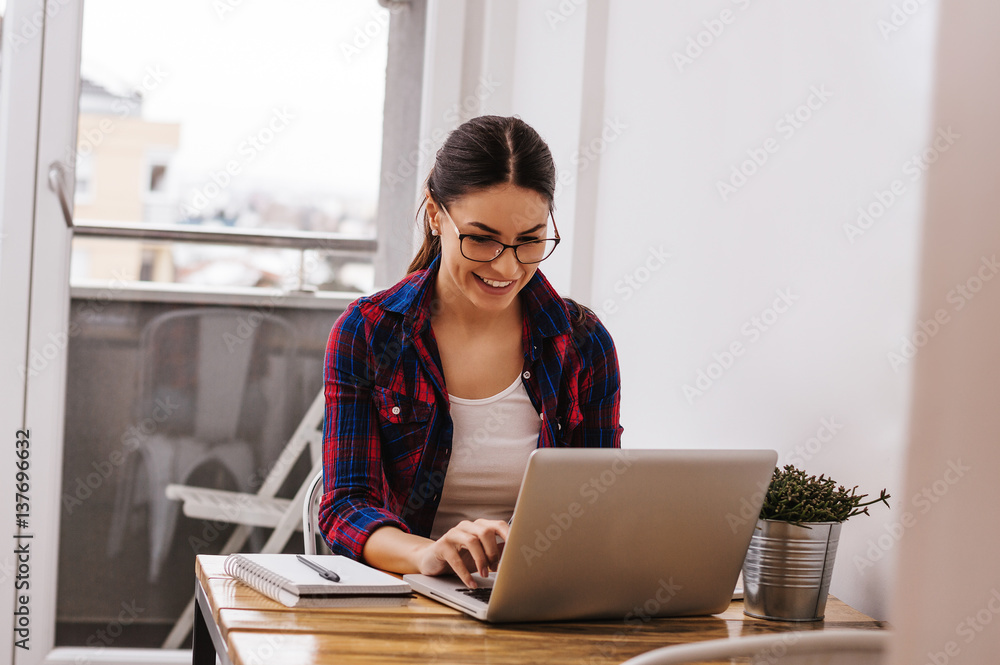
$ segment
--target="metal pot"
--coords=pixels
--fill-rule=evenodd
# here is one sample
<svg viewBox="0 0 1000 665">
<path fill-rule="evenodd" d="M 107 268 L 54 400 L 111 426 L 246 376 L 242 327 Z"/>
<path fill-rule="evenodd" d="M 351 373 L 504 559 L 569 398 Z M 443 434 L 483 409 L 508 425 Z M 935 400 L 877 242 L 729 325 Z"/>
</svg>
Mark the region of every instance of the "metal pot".
<svg viewBox="0 0 1000 665">
<path fill-rule="evenodd" d="M 823 620 L 842 522 L 808 523 L 808 526 L 798 526 L 784 521 L 758 520 L 743 567 L 744 597 L 744 613 L 752 617 L 790 621 L 814 621 Z"/>
</svg>

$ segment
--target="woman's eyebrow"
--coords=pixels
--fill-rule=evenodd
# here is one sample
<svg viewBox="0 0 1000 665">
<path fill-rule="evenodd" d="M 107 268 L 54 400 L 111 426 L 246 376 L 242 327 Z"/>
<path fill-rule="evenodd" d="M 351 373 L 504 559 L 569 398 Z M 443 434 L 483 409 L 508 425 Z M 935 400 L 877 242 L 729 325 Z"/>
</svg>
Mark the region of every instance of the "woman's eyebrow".
<svg viewBox="0 0 1000 665">
<path fill-rule="evenodd" d="M 502 235 L 499 231 L 481 222 L 473 221 L 468 224 L 477 228 L 487 233 L 495 235 Z M 517 237 L 522 237 L 528 235 L 545 228 L 546 224 L 542 223 L 517 234 Z"/>
</svg>

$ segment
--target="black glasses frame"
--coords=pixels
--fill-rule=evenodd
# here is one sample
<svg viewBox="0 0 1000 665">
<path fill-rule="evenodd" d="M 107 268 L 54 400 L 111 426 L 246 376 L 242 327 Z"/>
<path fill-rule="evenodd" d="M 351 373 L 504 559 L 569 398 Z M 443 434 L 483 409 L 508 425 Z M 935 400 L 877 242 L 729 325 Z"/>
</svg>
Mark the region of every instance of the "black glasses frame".
<svg viewBox="0 0 1000 665">
<path fill-rule="evenodd" d="M 464 234 L 458 231 L 457 225 L 444 205 L 439 203 L 438 204 L 452 222 L 455 231 L 460 241 L 460 251 L 467 260 L 483 263 L 489 263 L 499 258 L 506 249 L 512 249 L 517 261 L 526 265 L 537 264 L 550 257 L 561 241 L 554 217 L 549 210 L 549 214 L 552 218 L 555 237 L 531 241 L 510 245 L 490 237 L 476 234 Z M 475 259 L 468 256 L 464 250 L 464 242 L 465 238 L 475 238 L 494 243 L 503 247 L 492 259 Z M 552 248 L 547 254 L 537 261 L 522 261 L 518 253 L 518 248 L 525 246 L 550 241 L 554 241 Z"/>
</svg>

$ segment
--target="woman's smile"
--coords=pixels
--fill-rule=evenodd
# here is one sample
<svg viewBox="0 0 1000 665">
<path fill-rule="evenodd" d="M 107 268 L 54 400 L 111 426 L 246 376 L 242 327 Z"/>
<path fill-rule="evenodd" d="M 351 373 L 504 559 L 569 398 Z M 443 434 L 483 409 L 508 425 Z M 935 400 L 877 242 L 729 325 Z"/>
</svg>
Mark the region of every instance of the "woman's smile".
<svg viewBox="0 0 1000 665">
<path fill-rule="evenodd" d="M 516 284 L 517 280 L 508 280 L 502 281 L 489 279 L 474 273 L 472 274 L 478 278 L 477 282 L 486 287 L 486 291 L 500 295 L 505 294 L 510 290 L 512 286 Z"/>
</svg>

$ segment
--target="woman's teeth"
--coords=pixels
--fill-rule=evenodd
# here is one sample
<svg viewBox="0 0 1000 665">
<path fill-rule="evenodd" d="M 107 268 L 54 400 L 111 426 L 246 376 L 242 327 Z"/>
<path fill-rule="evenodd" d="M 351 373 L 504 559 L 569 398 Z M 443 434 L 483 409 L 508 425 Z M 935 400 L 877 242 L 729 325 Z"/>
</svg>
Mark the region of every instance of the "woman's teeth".
<svg viewBox="0 0 1000 665">
<path fill-rule="evenodd" d="M 480 279 L 489 285 L 496 288 L 503 288 L 513 283 L 513 280 L 503 282 L 486 279 L 476 275 Z"/>
</svg>

